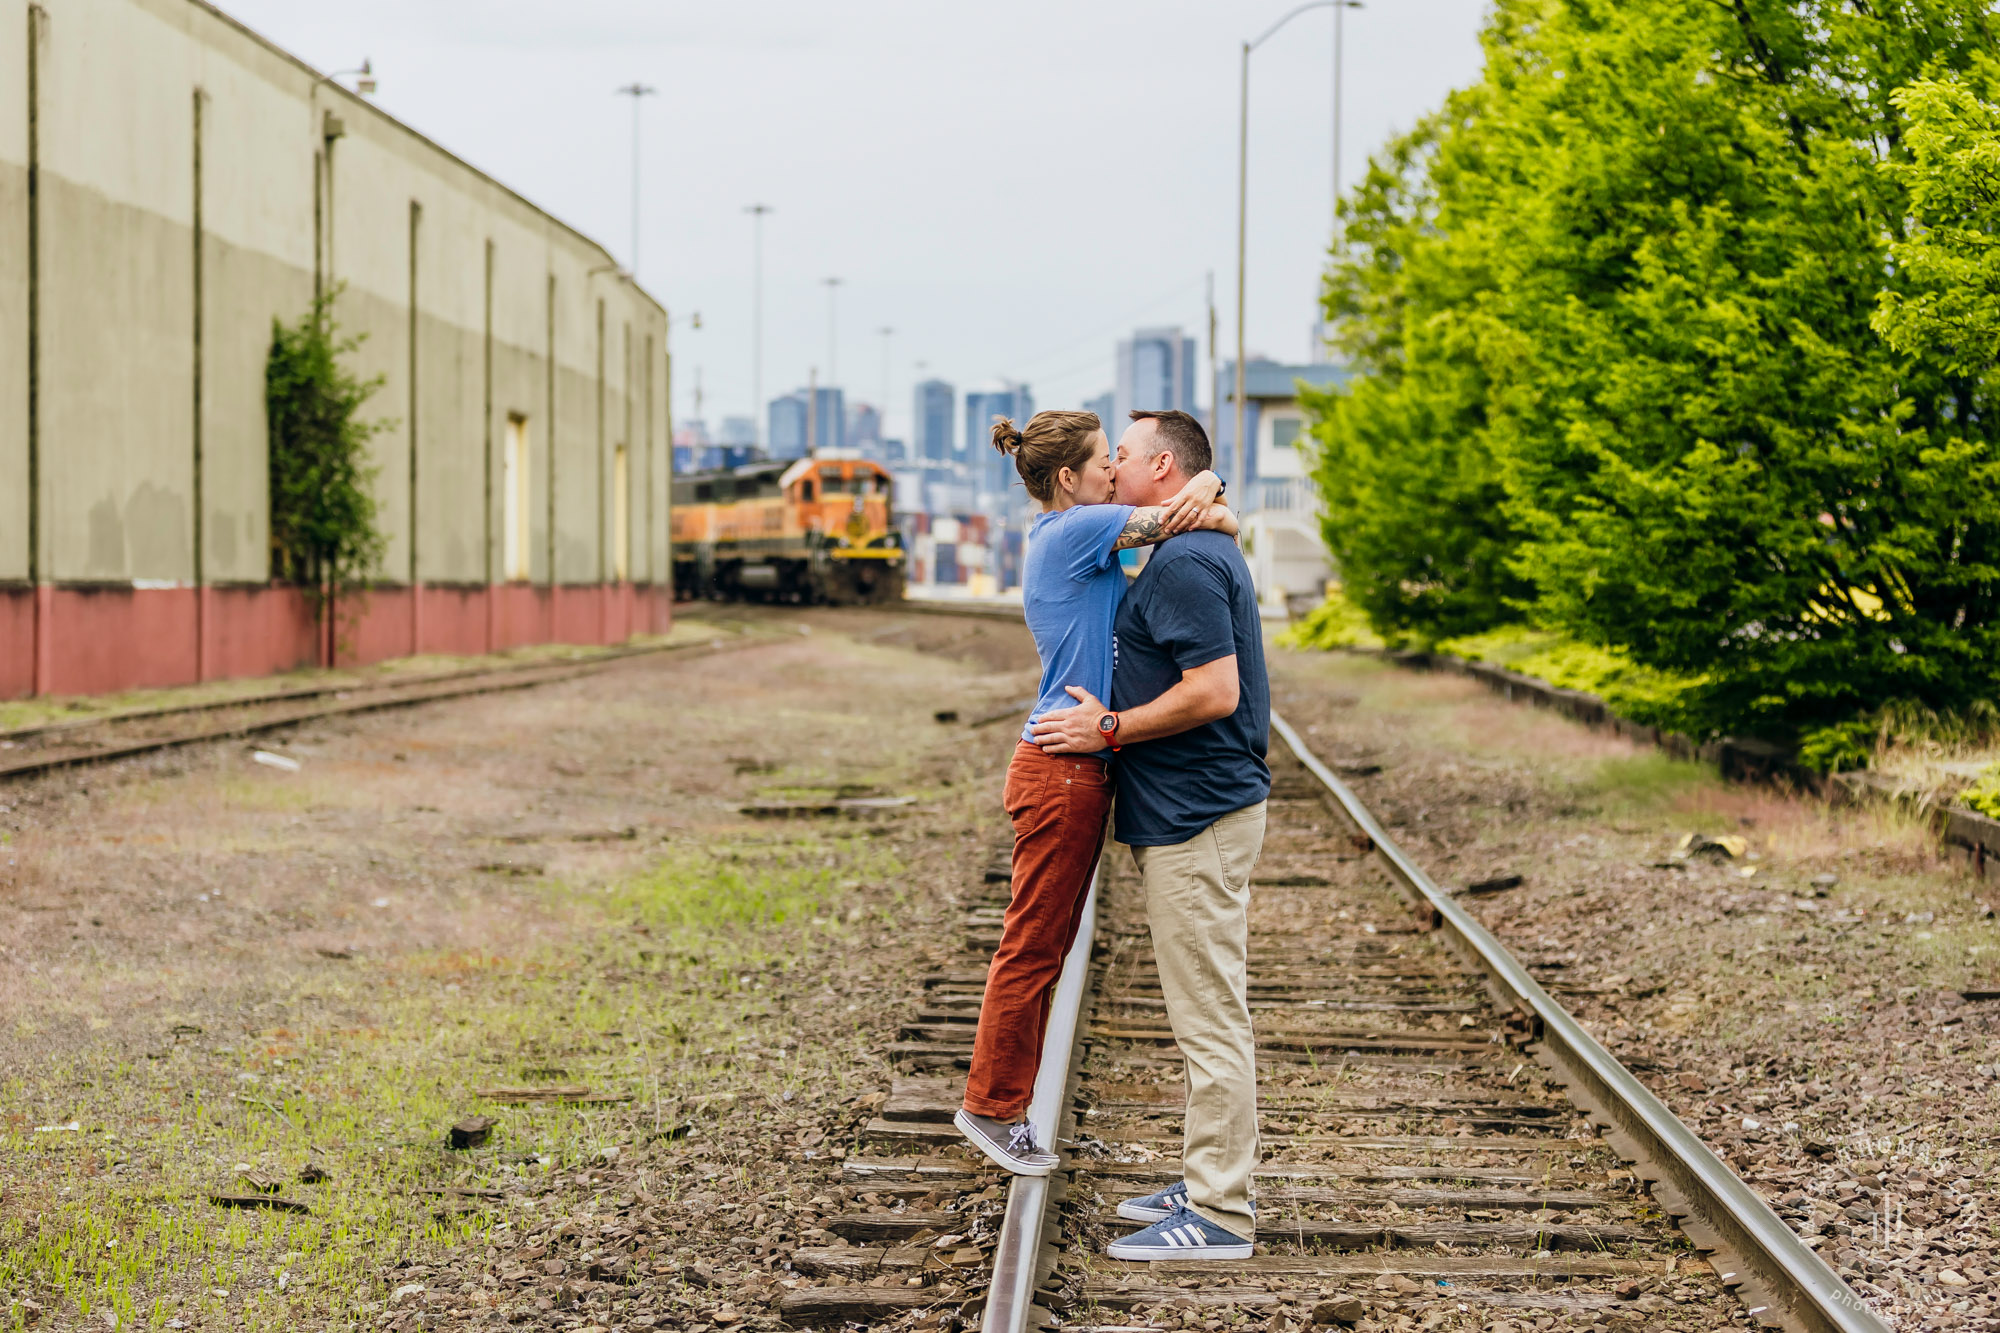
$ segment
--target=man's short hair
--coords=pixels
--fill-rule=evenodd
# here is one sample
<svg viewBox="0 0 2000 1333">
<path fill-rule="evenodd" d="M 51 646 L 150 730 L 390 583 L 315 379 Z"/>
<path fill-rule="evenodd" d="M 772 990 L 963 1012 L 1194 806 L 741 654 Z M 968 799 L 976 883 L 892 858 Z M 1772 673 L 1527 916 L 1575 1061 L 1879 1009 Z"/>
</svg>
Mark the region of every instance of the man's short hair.
<svg viewBox="0 0 2000 1333">
<path fill-rule="evenodd" d="M 1207 433 L 1197 418 L 1183 411 L 1133 409 L 1129 415 L 1133 421 L 1151 419 L 1155 421 L 1158 445 L 1152 452 L 1170 451 L 1183 471 L 1190 477 L 1213 467 L 1213 452 Z"/>
</svg>

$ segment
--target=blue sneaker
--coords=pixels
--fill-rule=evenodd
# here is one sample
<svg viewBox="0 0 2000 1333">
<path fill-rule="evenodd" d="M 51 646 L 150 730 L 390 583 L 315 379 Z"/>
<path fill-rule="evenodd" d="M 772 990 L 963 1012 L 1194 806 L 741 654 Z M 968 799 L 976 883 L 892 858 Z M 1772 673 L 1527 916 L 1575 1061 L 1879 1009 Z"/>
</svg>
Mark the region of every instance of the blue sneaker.
<svg viewBox="0 0 2000 1333">
<path fill-rule="evenodd" d="M 1118 1216 L 1128 1220 L 1148 1223 L 1162 1221 L 1175 1210 L 1186 1206 L 1189 1197 L 1187 1185 L 1183 1179 L 1151 1195 L 1121 1202 L 1116 1211 Z M 1257 1205 L 1254 1199 L 1249 1202 L 1253 1218 L 1257 1211 Z"/>
<path fill-rule="evenodd" d="M 1106 1249 L 1107 1256 L 1114 1259 L 1134 1261 L 1189 1260 L 1240 1260 L 1252 1257 L 1254 1245 L 1182 1206 L 1176 1208 L 1162 1220 L 1124 1239 L 1110 1243 Z"/>
<path fill-rule="evenodd" d="M 1122 1201 L 1117 1208 L 1117 1216 L 1134 1222 L 1152 1223 L 1164 1220 L 1174 1211 L 1185 1206 L 1189 1196 L 1185 1180 L 1175 1182 L 1162 1190 L 1141 1198 Z"/>
</svg>

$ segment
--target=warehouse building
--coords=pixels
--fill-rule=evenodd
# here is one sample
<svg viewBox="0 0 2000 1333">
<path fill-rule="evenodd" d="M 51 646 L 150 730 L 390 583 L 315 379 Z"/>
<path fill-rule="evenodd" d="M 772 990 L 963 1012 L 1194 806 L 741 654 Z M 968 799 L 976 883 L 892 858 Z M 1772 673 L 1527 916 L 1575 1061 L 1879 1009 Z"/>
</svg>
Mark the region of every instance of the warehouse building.
<svg viewBox="0 0 2000 1333">
<path fill-rule="evenodd" d="M 671 464 L 666 313 L 595 243 L 207 5 L 184 0 L 0 0 L 0 697 L 158 686 L 422 652 L 473 653 L 538 641 L 606 642 L 665 628 L 672 608 L 667 507 Z M 342 332 L 364 337 L 349 364 L 384 381 L 365 413 L 394 423 L 371 442 L 386 555 L 377 585 L 337 637 L 321 633 L 306 594 L 272 581 L 264 376 L 274 319 L 294 323 L 335 284 Z"/>
</svg>

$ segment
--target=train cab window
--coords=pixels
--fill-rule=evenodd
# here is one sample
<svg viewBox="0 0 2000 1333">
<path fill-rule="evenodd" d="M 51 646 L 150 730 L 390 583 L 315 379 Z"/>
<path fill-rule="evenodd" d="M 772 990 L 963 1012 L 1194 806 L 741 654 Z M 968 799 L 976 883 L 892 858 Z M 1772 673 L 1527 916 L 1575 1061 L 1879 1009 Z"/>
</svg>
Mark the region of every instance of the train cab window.
<svg viewBox="0 0 2000 1333">
<path fill-rule="evenodd" d="M 694 498 L 697 503 L 708 503 L 714 501 L 714 484 L 710 482 L 697 483 L 694 489 Z"/>
<path fill-rule="evenodd" d="M 812 503 L 815 498 L 815 480 L 809 477 L 801 481 L 801 490 L 800 495 L 802 503 Z"/>
<path fill-rule="evenodd" d="M 828 496 L 843 495 L 851 492 L 850 485 L 846 479 L 836 474 L 829 474 L 822 477 L 824 494 Z"/>
</svg>

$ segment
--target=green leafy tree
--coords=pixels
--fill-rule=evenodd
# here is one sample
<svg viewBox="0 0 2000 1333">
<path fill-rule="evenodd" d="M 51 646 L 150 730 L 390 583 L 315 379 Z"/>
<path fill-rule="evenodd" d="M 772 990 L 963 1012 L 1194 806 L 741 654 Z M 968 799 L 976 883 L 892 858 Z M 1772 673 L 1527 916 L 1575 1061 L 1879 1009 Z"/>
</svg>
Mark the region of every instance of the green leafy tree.
<svg viewBox="0 0 2000 1333">
<path fill-rule="evenodd" d="M 1498 602 L 1509 598 L 1496 562 L 1531 589 L 1521 600 L 1535 622 L 1697 682 L 1681 696 L 1688 727 L 1798 737 L 1897 700 L 1939 711 L 1962 709 L 2000 684 L 2000 477 L 1993 451 L 2000 420 L 1987 380 L 1918 335 L 1884 341 L 1869 322 L 1947 304 L 1909 304 L 1939 281 L 1899 249 L 1919 195 L 1905 167 L 1921 149 L 1915 87 L 1975 68 L 1997 31 L 1985 0 L 1658 0 L 1499 0 L 1486 33 L 1483 81 L 1453 102 L 1418 187 L 1398 187 L 1383 234 L 1400 231 L 1394 301 L 1351 301 L 1342 290 L 1371 277 L 1337 261 L 1329 301 L 1336 315 L 1368 326 L 1347 337 L 1363 354 L 1364 382 L 1325 413 L 1321 478 L 1336 525 L 1342 500 L 1392 526 L 1399 520 L 1367 490 L 1415 496 L 1396 539 L 1401 549 L 1467 553 Z M 1453 397 L 1410 388 L 1425 360 L 1463 395 L 1448 418 L 1410 410 Z M 1477 477 L 1503 516 L 1496 525 L 1480 506 L 1439 503 L 1453 477 Z M 1363 430 L 1371 393 L 1404 414 L 1376 413 L 1378 440 Z"/>
<path fill-rule="evenodd" d="M 1907 191 L 1916 231 L 1890 250 L 1905 279 L 1905 289 L 1883 292 L 1873 318 L 1874 327 L 1901 353 L 1933 359 L 1969 382 L 1989 379 L 2000 364 L 2000 63 L 1980 53 L 1965 78 L 1923 79 L 1893 93 L 1892 100 L 1907 118 L 1910 160 L 1886 166 Z"/>
<path fill-rule="evenodd" d="M 360 344 L 360 337 L 342 338 L 332 314 L 336 290 L 317 297 L 308 313 L 292 326 L 275 320 L 266 371 L 271 529 L 274 577 L 306 587 L 323 622 L 332 620 L 342 599 L 368 585 L 386 551 L 386 537 L 376 527 L 378 507 L 371 488 L 379 469 L 368 464 L 367 441 L 393 423 L 364 420 L 359 413 L 384 379 L 359 379 L 341 363 Z"/>
<path fill-rule="evenodd" d="M 1476 632 L 1519 616 L 1514 603 L 1532 591 L 1508 566 L 1518 536 L 1504 509 L 1505 490 L 1486 441 L 1489 383 L 1479 352 L 1491 333 L 1478 306 L 1479 293 L 1489 285 L 1477 247 L 1457 233 L 1448 242 L 1439 229 L 1438 144 L 1448 124 L 1466 125 L 1479 91 L 1456 95 L 1446 113 L 1390 145 L 1343 208 L 1346 225 L 1322 298 L 1340 349 L 1358 375 L 1347 387 L 1301 388 L 1314 446 L 1313 476 L 1325 502 L 1324 537 L 1341 573 L 1345 595 L 1387 639 L 1428 641 Z"/>
</svg>

